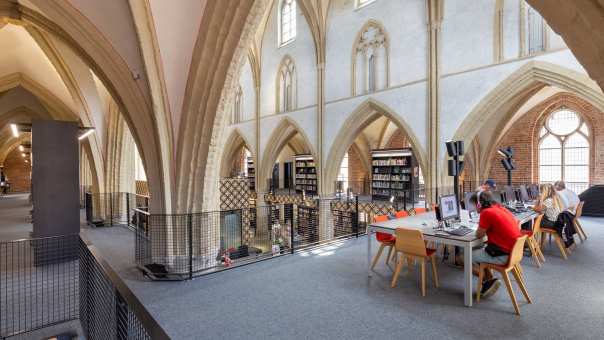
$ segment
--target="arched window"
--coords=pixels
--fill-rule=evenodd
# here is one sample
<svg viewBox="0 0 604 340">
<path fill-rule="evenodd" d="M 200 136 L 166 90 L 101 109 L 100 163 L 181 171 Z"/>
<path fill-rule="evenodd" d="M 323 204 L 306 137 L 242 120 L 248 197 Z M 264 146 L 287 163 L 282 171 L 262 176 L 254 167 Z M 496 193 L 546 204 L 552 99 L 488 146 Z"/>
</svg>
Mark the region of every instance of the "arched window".
<svg viewBox="0 0 604 340">
<path fill-rule="evenodd" d="M 359 33 L 353 47 L 353 62 L 352 93 L 354 95 L 369 93 L 387 88 L 389 80 L 388 71 L 388 40 L 387 35 L 383 27 L 376 22 L 370 20 Z"/>
<path fill-rule="evenodd" d="M 530 6 L 527 5 L 527 17 L 528 39 L 528 53 L 531 54 L 537 53 L 545 50 L 545 30 L 546 26 L 543 19 L 539 13 Z"/>
<path fill-rule="evenodd" d="M 276 105 L 278 113 L 290 111 L 294 110 L 296 107 L 296 74 L 295 65 L 292 59 L 287 55 L 283 60 L 279 68 L 277 80 L 277 101 Z"/>
<path fill-rule="evenodd" d="M 280 10 L 280 45 L 288 43 L 294 40 L 296 36 L 296 4 L 295 0 L 282 0 Z"/>
<path fill-rule="evenodd" d="M 589 130 L 581 116 L 575 112 L 563 108 L 552 113 L 547 119 L 540 133 L 539 152 L 539 178 L 541 183 L 548 183 L 563 179 L 570 189 L 579 193 L 586 189 L 589 184 L 589 158 L 590 153 Z"/>
<path fill-rule="evenodd" d="M 241 86 L 238 86 L 236 90 L 235 95 L 233 109 L 232 123 L 235 124 L 241 122 L 242 111 L 243 99 L 243 92 Z"/>
</svg>

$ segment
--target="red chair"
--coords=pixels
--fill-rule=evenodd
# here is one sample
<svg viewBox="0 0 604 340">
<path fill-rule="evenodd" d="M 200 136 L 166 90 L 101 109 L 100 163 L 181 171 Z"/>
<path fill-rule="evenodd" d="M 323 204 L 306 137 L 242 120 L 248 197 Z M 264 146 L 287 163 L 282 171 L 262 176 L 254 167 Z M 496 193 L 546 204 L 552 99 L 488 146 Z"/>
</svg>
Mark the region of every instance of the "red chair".
<svg viewBox="0 0 604 340">
<path fill-rule="evenodd" d="M 395 244 L 395 236 L 387 233 L 376 232 L 376 240 L 380 243 L 380 247 L 372 263 L 371 269 L 373 269 L 377 263 L 383 252 L 384 248 L 388 247 L 389 249 L 388 254 L 386 258 L 386 264 L 388 264 L 390 260 L 392 252 L 394 248 Z M 378 215 L 374 217 L 374 222 L 383 222 L 388 220 L 388 215 Z"/>
<path fill-rule="evenodd" d="M 396 212 L 395 217 L 398 218 L 396 219 L 405 217 L 409 216 L 409 213 L 406 211 L 404 210 L 403 210 Z"/>
</svg>

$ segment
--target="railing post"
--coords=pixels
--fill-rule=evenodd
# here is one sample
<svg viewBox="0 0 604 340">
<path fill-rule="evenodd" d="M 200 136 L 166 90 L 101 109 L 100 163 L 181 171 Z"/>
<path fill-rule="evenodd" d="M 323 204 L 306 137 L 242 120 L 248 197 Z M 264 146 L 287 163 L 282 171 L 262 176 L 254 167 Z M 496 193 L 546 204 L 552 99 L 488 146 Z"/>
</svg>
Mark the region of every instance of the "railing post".
<svg viewBox="0 0 604 340">
<path fill-rule="evenodd" d="M 356 238 L 360 237 L 359 236 L 359 198 L 358 194 L 355 198 L 355 210 L 353 214 L 353 226 L 355 233 Z"/>
<path fill-rule="evenodd" d="M 126 192 L 126 215 L 127 219 L 126 226 L 130 227 L 130 193 Z"/>
<path fill-rule="evenodd" d="M 292 204 L 291 212 L 292 216 L 291 215 L 290 232 L 290 250 L 291 254 L 294 254 L 294 229 L 295 231 L 294 225 L 296 220 L 295 215 L 296 217 L 295 208 L 295 204 Z"/>
<path fill-rule="evenodd" d="M 110 216 L 110 226 L 113 226 L 113 193 L 109 193 L 109 198 Z"/>
<path fill-rule="evenodd" d="M 192 214 L 187 214 L 187 219 L 188 241 L 188 247 L 189 257 L 188 261 L 189 269 L 189 279 L 193 279 L 193 250 L 192 239 L 193 235 L 192 230 Z"/>
</svg>

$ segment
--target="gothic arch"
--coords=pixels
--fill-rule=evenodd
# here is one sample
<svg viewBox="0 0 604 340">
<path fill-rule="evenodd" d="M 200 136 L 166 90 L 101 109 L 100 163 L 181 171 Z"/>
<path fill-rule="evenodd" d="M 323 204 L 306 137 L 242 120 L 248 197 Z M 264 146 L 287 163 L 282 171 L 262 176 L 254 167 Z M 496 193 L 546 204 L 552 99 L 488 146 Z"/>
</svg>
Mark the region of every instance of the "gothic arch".
<svg viewBox="0 0 604 340">
<path fill-rule="evenodd" d="M 149 184 L 152 196 L 151 207 L 153 211 L 171 210 L 171 194 L 172 180 L 170 176 L 172 165 L 169 132 L 166 127 L 157 123 L 164 119 L 155 115 L 145 83 L 138 83 L 126 62 L 102 33 L 81 13 L 65 0 L 60 1 L 30 0 L 43 14 L 15 2 L 8 11 L 9 20 L 26 25 L 31 25 L 62 40 L 93 70 L 119 105 L 138 145 L 141 145 L 141 156 L 149 171 Z M 161 115 L 164 111 L 158 111 Z"/>
<path fill-rule="evenodd" d="M 304 130 L 299 127 L 297 123 L 288 117 L 284 117 L 274 130 L 266 144 L 266 147 L 263 153 L 262 161 L 259 168 L 257 166 L 258 182 L 258 192 L 262 193 L 268 191 L 266 179 L 270 178 L 273 166 L 283 148 L 288 144 L 289 140 L 297 134 L 301 134 L 300 135 L 315 160 L 317 159 L 317 154 Z M 317 168 L 317 178 L 321 178 L 321 170 Z"/>
<path fill-rule="evenodd" d="M 358 93 L 357 88 L 357 78 L 360 76 L 357 72 L 357 58 L 360 46 L 362 42 L 363 33 L 372 27 L 380 31 L 381 37 L 381 44 L 383 45 L 385 54 L 384 56 L 385 60 L 385 88 L 389 87 L 389 73 L 390 68 L 389 59 L 390 50 L 389 43 L 390 40 L 387 32 L 382 24 L 375 20 L 371 19 L 364 24 L 362 28 L 358 31 L 353 44 L 351 55 L 351 93 L 353 96 L 365 93 Z"/>
<path fill-rule="evenodd" d="M 240 130 L 239 128 L 234 128 L 226 142 L 226 149 L 224 150 L 220 164 L 220 178 L 229 177 L 227 172 L 231 161 L 235 154 L 241 147 L 245 146 L 251 154 L 255 166 L 258 167 L 256 157 L 253 146 L 245 136 Z"/>
<path fill-rule="evenodd" d="M 339 169 L 341 161 L 344 155 L 359 134 L 374 121 L 380 117 L 384 116 L 391 120 L 398 128 L 405 132 L 409 139 L 422 172 L 426 173 L 426 152 L 422 147 L 410 126 L 395 113 L 395 111 L 379 101 L 370 98 L 357 107 L 344 123 L 340 129 L 332 145 L 327 159 L 334 160 L 326 164 L 323 188 L 323 193 L 330 193 L 334 192 L 334 185 Z"/>
<path fill-rule="evenodd" d="M 499 141 L 508 128 L 518 108 L 534 93 L 545 86 L 554 86 L 570 92 L 587 101 L 600 110 L 604 112 L 604 96 L 596 83 L 585 75 L 558 65 L 540 61 L 531 61 L 521 67 L 510 75 L 482 99 L 466 117 L 454 135 L 453 140 L 463 140 L 468 146 L 485 124 L 495 124 L 498 135 L 490 140 Z M 490 154 L 496 147 L 497 143 L 491 143 L 487 146 L 482 145 L 483 150 L 481 159 Z M 446 168 L 445 159 L 443 159 L 442 169 Z M 445 174 L 441 172 L 441 179 L 445 179 Z M 483 160 L 476 160 L 477 163 L 483 164 Z"/>
<path fill-rule="evenodd" d="M 277 70 L 276 85 L 275 83 L 276 93 L 276 101 L 275 112 L 280 113 L 291 111 L 297 109 L 297 72 L 294 60 L 289 55 L 285 55 L 282 59 Z M 288 80 L 290 88 L 287 88 Z"/>
</svg>

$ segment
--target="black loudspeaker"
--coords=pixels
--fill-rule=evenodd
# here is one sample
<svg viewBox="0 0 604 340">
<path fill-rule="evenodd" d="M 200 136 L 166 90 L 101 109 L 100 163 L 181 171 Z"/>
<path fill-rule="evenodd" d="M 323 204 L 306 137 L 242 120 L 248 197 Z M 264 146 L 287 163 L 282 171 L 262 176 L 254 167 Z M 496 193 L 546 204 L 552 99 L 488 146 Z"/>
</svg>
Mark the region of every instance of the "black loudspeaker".
<svg viewBox="0 0 604 340">
<path fill-rule="evenodd" d="M 515 169 L 515 165 L 511 159 L 507 158 L 506 159 L 502 159 L 501 162 L 505 170 L 510 171 Z"/>
<path fill-rule="evenodd" d="M 457 156 L 457 149 L 456 142 L 451 141 L 447 141 L 446 144 L 447 152 L 449 157 L 454 157 L 456 154 Z"/>
<path fill-rule="evenodd" d="M 451 176 L 456 176 L 459 174 L 458 171 L 458 165 L 455 160 L 448 160 L 448 175 Z"/>
<path fill-rule="evenodd" d="M 463 171 L 465 166 L 465 165 L 464 161 L 459 161 L 458 164 L 458 172 L 457 172 L 460 176 Z"/>
<path fill-rule="evenodd" d="M 464 154 L 464 141 L 456 141 L 456 151 L 458 156 L 463 156 Z"/>
</svg>

